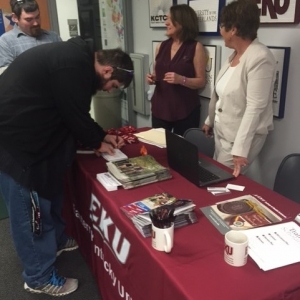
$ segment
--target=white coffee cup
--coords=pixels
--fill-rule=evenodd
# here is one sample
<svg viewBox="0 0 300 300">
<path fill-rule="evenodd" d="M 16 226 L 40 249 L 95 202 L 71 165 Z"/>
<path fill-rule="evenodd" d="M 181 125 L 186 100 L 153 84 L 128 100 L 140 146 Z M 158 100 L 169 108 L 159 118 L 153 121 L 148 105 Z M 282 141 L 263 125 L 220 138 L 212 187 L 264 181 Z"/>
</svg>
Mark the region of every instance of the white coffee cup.
<svg viewBox="0 0 300 300">
<path fill-rule="evenodd" d="M 173 248 L 174 238 L 174 222 L 170 227 L 166 228 L 159 228 L 155 226 L 152 223 L 152 247 L 157 250 L 160 251 L 164 251 L 167 253 L 171 252 L 172 246 Z"/>
<path fill-rule="evenodd" d="M 237 267 L 243 266 L 246 264 L 248 255 L 248 236 L 243 233 L 238 231 L 232 230 L 225 234 L 224 260 L 230 265 Z"/>
</svg>

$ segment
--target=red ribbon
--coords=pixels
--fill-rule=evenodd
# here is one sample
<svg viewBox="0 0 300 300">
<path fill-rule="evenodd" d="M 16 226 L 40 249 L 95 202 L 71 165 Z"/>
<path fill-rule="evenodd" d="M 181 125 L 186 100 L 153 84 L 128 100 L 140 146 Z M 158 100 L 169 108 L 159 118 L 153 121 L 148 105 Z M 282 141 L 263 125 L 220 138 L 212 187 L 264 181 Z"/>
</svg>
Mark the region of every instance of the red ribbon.
<svg viewBox="0 0 300 300">
<path fill-rule="evenodd" d="M 118 135 L 123 138 L 125 143 L 130 144 L 138 143 L 139 142 L 137 137 L 134 134 L 132 134 L 137 132 L 136 128 L 132 126 L 124 126 L 118 129 L 110 128 L 112 129 L 107 130 L 107 133 L 111 135 Z"/>
</svg>

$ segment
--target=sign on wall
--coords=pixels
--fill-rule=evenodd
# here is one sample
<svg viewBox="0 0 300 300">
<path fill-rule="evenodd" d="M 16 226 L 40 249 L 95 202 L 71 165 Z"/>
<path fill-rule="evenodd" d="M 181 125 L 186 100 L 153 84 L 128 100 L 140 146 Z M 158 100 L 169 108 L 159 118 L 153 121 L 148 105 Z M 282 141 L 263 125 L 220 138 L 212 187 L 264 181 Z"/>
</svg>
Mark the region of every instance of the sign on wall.
<svg viewBox="0 0 300 300">
<path fill-rule="evenodd" d="M 287 85 L 288 73 L 289 65 L 290 51 L 290 47 L 273 47 L 269 46 L 269 48 L 273 54 L 276 62 L 275 79 L 273 91 L 273 113 L 275 117 L 279 118 L 283 118 L 284 116 L 285 104 Z"/>
<path fill-rule="evenodd" d="M 197 15 L 199 24 L 199 32 L 203 35 L 219 35 L 219 20 L 220 10 L 225 4 L 225 0 L 192 0 L 194 1 L 189 1 L 189 6 L 194 9 Z"/>
<path fill-rule="evenodd" d="M 169 13 L 170 8 L 173 4 L 173 0 L 149 0 L 149 7 L 150 27 L 165 27 L 165 22 L 167 18 L 167 14 Z"/>
<path fill-rule="evenodd" d="M 261 12 L 261 17 L 260 19 L 261 23 L 300 23 L 300 0 L 256 0 Z"/>
<path fill-rule="evenodd" d="M 205 71 L 206 75 L 206 83 L 205 87 L 199 90 L 199 95 L 206 98 L 210 98 L 213 90 L 214 88 L 216 77 L 217 76 L 220 69 L 221 57 L 221 46 L 211 45 L 203 45 L 206 53 L 207 62 Z"/>
</svg>

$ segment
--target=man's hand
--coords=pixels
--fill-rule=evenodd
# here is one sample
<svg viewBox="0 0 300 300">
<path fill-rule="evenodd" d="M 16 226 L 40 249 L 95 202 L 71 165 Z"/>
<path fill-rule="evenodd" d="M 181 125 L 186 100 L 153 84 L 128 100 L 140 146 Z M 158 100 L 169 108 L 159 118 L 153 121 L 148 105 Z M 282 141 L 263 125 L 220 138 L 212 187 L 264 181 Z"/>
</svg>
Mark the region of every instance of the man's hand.
<svg viewBox="0 0 300 300">
<path fill-rule="evenodd" d="M 234 155 L 233 158 L 234 168 L 233 175 L 236 177 L 238 177 L 244 167 L 248 166 L 249 163 L 247 159 L 248 158 L 237 156 Z"/>
<path fill-rule="evenodd" d="M 118 148 L 119 149 L 123 146 L 125 145 L 124 139 L 119 136 L 113 135 L 111 135 L 107 134 L 104 139 L 104 142 L 111 144 L 114 148 Z"/>
<path fill-rule="evenodd" d="M 108 153 L 110 155 L 114 155 L 115 152 L 114 151 L 115 148 L 110 144 L 105 142 L 102 142 L 100 148 L 94 150 L 95 153 L 98 157 L 101 156 L 101 153 Z"/>
</svg>

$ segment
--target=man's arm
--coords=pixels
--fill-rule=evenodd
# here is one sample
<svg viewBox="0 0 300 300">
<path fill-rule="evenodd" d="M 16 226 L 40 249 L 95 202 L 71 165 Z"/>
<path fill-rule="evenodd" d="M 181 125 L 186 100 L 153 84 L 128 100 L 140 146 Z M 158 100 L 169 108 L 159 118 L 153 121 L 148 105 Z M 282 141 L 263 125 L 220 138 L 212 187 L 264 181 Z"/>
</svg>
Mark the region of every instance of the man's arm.
<svg viewBox="0 0 300 300">
<path fill-rule="evenodd" d="M 2 70 L 2 67 L 7 67 L 14 59 L 13 54 L 9 45 L 3 37 L 3 35 L 0 39 L 0 67 Z M 2 73 L 4 70 L 1 72 Z"/>
</svg>

